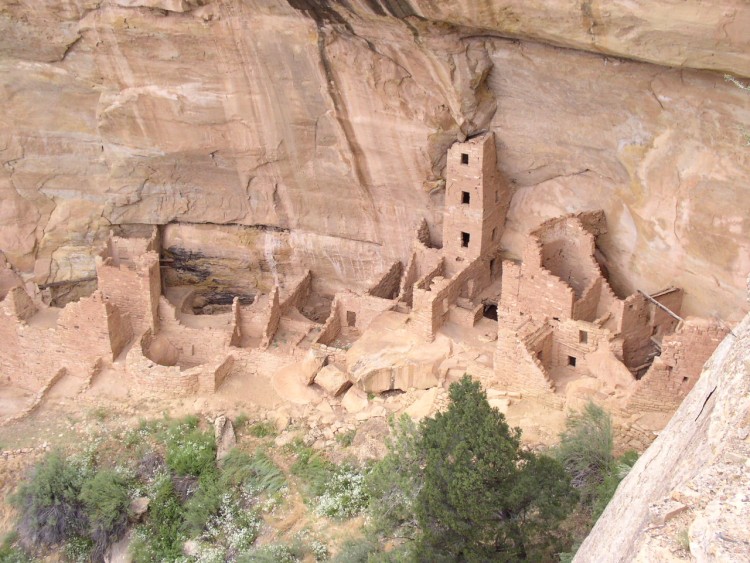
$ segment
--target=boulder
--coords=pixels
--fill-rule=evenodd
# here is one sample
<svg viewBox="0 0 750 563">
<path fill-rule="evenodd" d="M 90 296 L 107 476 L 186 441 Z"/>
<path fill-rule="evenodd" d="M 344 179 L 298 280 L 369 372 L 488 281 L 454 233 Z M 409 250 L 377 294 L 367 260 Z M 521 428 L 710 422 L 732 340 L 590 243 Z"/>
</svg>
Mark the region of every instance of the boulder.
<svg viewBox="0 0 750 563">
<path fill-rule="evenodd" d="M 309 350 L 304 359 L 298 364 L 299 376 L 306 385 L 312 385 L 315 381 L 316 376 L 319 370 L 324 366 L 327 361 L 327 356 L 322 354 L 317 353 L 313 350 Z"/>
<path fill-rule="evenodd" d="M 315 378 L 315 382 L 327 392 L 334 397 L 338 396 L 345 392 L 352 385 L 346 373 L 334 365 L 328 365 L 319 370 Z"/>
<path fill-rule="evenodd" d="M 236 437 L 232 422 L 224 415 L 220 415 L 214 422 L 215 439 L 217 448 L 216 457 L 217 461 L 221 461 L 228 456 L 229 452 L 236 446 Z"/>
<path fill-rule="evenodd" d="M 342 398 L 341 405 L 349 413 L 356 413 L 366 408 L 368 404 L 367 394 L 358 388 L 351 387 Z"/>
<path fill-rule="evenodd" d="M 132 500 L 129 506 L 129 510 L 128 511 L 131 521 L 136 522 L 140 522 L 147 511 L 151 500 L 147 497 L 139 497 Z"/>
</svg>

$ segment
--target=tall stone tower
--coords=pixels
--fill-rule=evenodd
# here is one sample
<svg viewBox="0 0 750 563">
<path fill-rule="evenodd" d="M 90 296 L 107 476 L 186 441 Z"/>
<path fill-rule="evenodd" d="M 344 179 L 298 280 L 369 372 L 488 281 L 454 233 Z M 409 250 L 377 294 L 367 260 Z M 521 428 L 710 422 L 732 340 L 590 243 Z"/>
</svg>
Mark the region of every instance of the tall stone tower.
<svg viewBox="0 0 750 563">
<path fill-rule="evenodd" d="M 450 147 L 447 157 L 447 173 L 443 230 L 443 253 L 449 268 L 457 262 L 471 261 L 486 253 L 500 243 L 510 196 L 509 191 L 497 172 L 494 133 L 489 132 L 460 143 L 456 143 Z"/>
</svg>

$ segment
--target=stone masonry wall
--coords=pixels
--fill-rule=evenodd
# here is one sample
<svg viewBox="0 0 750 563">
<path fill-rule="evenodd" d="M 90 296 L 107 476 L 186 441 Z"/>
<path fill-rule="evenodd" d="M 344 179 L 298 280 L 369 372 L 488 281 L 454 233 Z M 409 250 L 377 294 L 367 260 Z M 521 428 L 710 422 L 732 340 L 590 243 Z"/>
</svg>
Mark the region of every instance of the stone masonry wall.
<svg viewBox="0 0 750 563">
<path fill-rule="evenodd" d="M 369 295 L 385 299 L 393 299 L 398 296 L 400 283 L 403 272 L 403 265 L 400 261 L 396 261 L 380 279 L 368 292 Z"/>
<path fill-rule="evenodd" d="M 267 349 L 270 345 L 278 329 L 282 315 L 282 311 L 279 298 L 279 290 L 278 286 L 274 286 L 270 295 L 267 310 L 267 321 L 262 333 L 261 340 L 260 349 L 264 350 Z"/>
<path fill-rule="evenodd" d="M 432 341 L 440 327 L 444 324 L 451 306 L 455 305 L 456 299 L 460 296 L 472 299 L 483 289 L 491 283 L 490 261 L 494 256 L 487 255 L 474 261 L 449 279 L 438 276 L 432 276 L 432 281 L 428 289 L 426 284 L 418 283 L 414 290 L 414 301 L 411 326 L 428 341 Z M 423 290 L 419 285 L 426 285 Z"/>
<path fill-rule="evenodd" d="M 727 328 L 713 322 L 700 319 L 688 319 L 675 333 L 664 337 L 662 344 L 662 353 L 654 362 L 648 371 L 637 384 L 636 389 L 627 406 L 628 410 L 632 412 L 654 411 L 669 413 L 676 409 L 695 384 L 705 363 L 719 344 L 729 332 Z"/>
</svg>

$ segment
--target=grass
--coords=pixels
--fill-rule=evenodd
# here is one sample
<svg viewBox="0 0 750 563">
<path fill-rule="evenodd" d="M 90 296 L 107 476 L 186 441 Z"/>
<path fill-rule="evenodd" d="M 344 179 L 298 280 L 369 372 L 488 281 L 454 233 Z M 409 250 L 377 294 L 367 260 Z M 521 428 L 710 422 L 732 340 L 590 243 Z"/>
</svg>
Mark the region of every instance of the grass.
<svg viewBox="0 0 750 563">
<path fill-rule="evenodd" d="M 235 430 L 240 430 L 246 426 L 249 421 L 249 418 L 247 414 L 241 411 L 235 418 L 234 422 L 233 422 Z"/>
<path fill-rule="evenodd" d="M 269 422 L 266 421 L 262 422 L 258 422 L 249 427 L 249 434 L 254 437 L 259 438 L 263 438 L 272 437 L 276 435 L 276 430 L 273 424 Z"/>
</svg>

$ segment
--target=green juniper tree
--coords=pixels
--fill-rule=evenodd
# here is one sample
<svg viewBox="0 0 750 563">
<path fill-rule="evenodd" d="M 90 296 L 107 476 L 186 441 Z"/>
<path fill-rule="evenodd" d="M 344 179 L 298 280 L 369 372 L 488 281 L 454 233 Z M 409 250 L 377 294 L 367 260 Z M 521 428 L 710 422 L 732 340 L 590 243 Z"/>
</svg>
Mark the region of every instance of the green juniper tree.
<svg viewBox="0 0 750 563">
<path fill-rule="evenodd" d="M 427 455 L 424 470 L 424 485 L 416 499 L 416 512 L 422 535 L 416 548 L 419 560 L 442 561 L 482 561 L 551 560 L 564 545 L 564 539 L 555 530 L 574 505 L 576 495 L 561 464 L 552 458 L 525 451 L 520 446 L 520 430 L 509 428 L 502 413 L 490 406 L 480 384 L 466 376 L 450 388 L 451 405 L 447 411 L 422 422 L 422 446 Z"/>
</svg>

